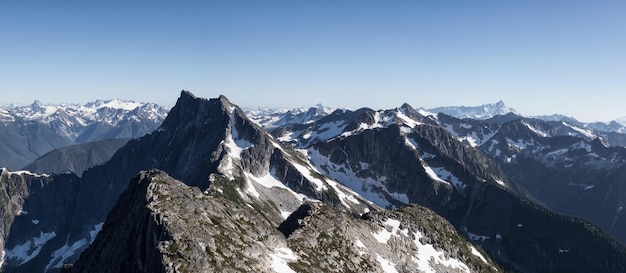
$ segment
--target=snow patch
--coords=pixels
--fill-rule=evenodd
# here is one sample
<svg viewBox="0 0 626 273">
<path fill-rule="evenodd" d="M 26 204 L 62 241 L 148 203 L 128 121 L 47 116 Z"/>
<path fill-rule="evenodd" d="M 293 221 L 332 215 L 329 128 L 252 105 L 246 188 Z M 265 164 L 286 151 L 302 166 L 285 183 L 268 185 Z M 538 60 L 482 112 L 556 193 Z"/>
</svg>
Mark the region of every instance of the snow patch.
<svg viewBox="0 0 626 273">
<path fill-rule="evenodd" d="M 399 119 L 403 121 L 403 123 L 410 127 L 411 128 L 413 128 L 418 125 L 423 125 L 423 123 L 416 121 L 412 119 L 405 115 L 402 111 L 398 111 L 396 114 L 396 115 Z"/>
<path fill-rule="evenodd" d="M 536 128 L 525 121 L 520 122 L 530 130 L 538 135 L 542 137 L 548 137 L 548 134 L 544 131 L 540 130 L 537 128 Z"/>
<path fill-rule="evenodd" d="M 350 205 L 346 203 L 346 199 L 347 200 L 355 204 L 360 204 L 359 200 L 354 197 L 354 195 L 350 194 L 351 195 L 346 194 L 343 190 L 339 188 L 339 183 L 330 179 L 325 181 L 334 189 L 343 205 L 349 208 L 350 208 Z"/>
<path fill-rule="evenodd" d="M 529 146 L 534 146 L 535 143 L 531 141 L 526 141 L 519 139 L 516 141 L 511 140 L 513 139 L 507 139 L 509 147 L 513 147 L 516 148 L 520 150 L 524 150 L 525 149 Z"/>
<path fill-rule="evenodd" d="M 471 253 L 482 260 L 483 262 L 487 264 L 489 262 L 486 259 L 474 246 L 470 245 Z"/>
<path fill-rule="evenodd" d="M 324 182 L 320 179 L 316 178 L 311 175 L 312 170 L 304 166 L 297 163 L 293 163 L 292 165 L 308 180 L 313 183 L 316 188 L 317 191 L 322 191 L 328 189 Z"/>
<path fill-rule="evenodd" d="M 406 145 L 414 150 L 418 150 L 419 145 L 417 143 L 413 138 L 405 137 L 405 143 Z"/>
<path fill-rule="evenodd" d="M 389 192 L 387 188 L 383 183 L 386 179 L 386 177 L 380 177 L 376 178 L 359 176 L 359 170 L 355 171 L 349 165 L 338 165 L 333 163 L 326 157 L 322 155 L 316 149 L 310 149 L 309 152 L 308 157 L 314 166 L 318 169 L 324 171 L 326 175 L 332 178 L 348 188 L 376 204 L 384 208 L 391 208 L 395 207 L 387 198 L 385 194 L 396 200 L 407 204 L 409 203 L 409 199 L 407 195 L 393 192 Z"/>
<path fill-rule="evenodd" d="M 423 244 L 420 240 L 423 236 L 420 232 L 416 232 L 414 242 L 417 248 L 417 254 L 411 259 L 418 264 L 418 269 L 424 272 L 429 272 L 436 273 L 437 271 L 431 267 L 430 263 L 431 261 L 436 264 L 440 264 L 451 268 L 455 268 L 466 272 L 470 272 L 469 267 L 458 259 L 450 258 L 446 258 L 445 252 L 435 249 L 433 245 L 429 244 Z"/>
<path fill-rule="evenodd" d="M 245 172 L 245 176 L 248 182 L 248 186 L 246 190 L 249 194 L 258 198 L 260 195 L 252 183 L 253 182 L 257 184 L 266 188 L 270 189 L 275 187 L 284 189 L 288 191 L 294 195 L 298 200 L 309 199 L 307 196 L 299 193 L 297 193 L 285 185 L 279 180 L 275 177 L 273 168 L 267 175 L 261 177 L 257 177 L 251 174 L 252 173 Z"/>
<path fill-rule="evenodd" d="M 54 231 L 47 233 L 40 231 L 40 235 L 19 245 L 16 245 L 12 250 L 6 250 L 5 255 L 6 260 L 16 260 L 20 262 L 18 265 L 21 265 L 29 261 L 38 255 L 42 248 L 44 244 L 56 236 L 56 234 Z"/>
<path fill-rule="evenodd" d="M 562 122 L 563 125 L 570 128 L 584 136 L 591 139 L 595 137 L 593 133 L 591 131 L 587 130 L 571 125 L 566 122 Z"/>
<path fill-rule="evenodd" d="M 392 263 L 388 260 L 384 258 L 378 254 L 376 254 L 377 258 L 377 260 L 380 264 L 383 271 L 383 272 L 388 273 L 398 273 L 398 272 L 395 268 L 395 264 Z"/>
<path fill-rule="evenodd" d="M 52 257 L 50 261 L 46 267 L 46 272 L 50 268 L 61 268 L 66 260 L 70 258 L 79 250 L 88 244 L 86 239 L 82 239 L 75 242 L 71 245 L 66 244 L 60 248 L 53 252 Z"/>
<path fill-rule="evenodd" d="M 359 255 L 363 255 L 367 253 L 362 249 L 364 249 L 366 250 L 367 248 L 361 240 L 358 239 L 360 238 L 356 238 L 355 244 L 359 249 L 358 248 L 359 254 Z"/>
<path fill-rule="evenodd" d="M 285 211 L 280 210 L 281 217 L 284 219 L 287 219 L 291 214 L 291 212 Z"/>
<path fill-rule="evenodd" d="M 45 177 L 50 177 L 50 175 L 48 174 L 41 174 L 33 173 L 29 171 L 25 170 L 14 171 L 12 172 L 5 168 L 2 168 L 2 173 L 4 173 L 4 172 L 8 173 L 9 177 L 13 175 L 19 176 L 26 175 L 33 176 L 38 178 Z"/>
<path fill-rule="evenodd" d="M 277 248 L 275 252 L 269 255 L 271 259 L 271 266 L 276 272 L 287 273 L 297 273 L 293 269 L 289 267 L 288 262 L 297 260 L 298 258 L 293 252 L 292 250 L 286 247 L 280 247 L 282 248 Z"/>
<path fill-rule="evenodd" d="M 506 185 L 503 181 L 499 179 L 495 179 L 495 182 L 504 187 L 506 187 Z"/>
<path fill-rule="evenodd" d="M 470 232 L 466 230 L 468 234 L 468 237 L 473 241 L 484 241 L 490 239 L 491 239 L 491 237 L 482 235 L 475 234 Z"/>
<path fill-rule="evenodd" d="M 450 183 L 440 178 L 437 174 L 434 169 L 429 166 L 428 165 L 425 161 L 422 161 L 422 166 L 424 169 L 426 173 L 432 180 L 447 184 L 451 184 Z"/>
<path fill-rule="evenodd" d="M 476 134 L 477 133 L 473 132 L 469 135 L 462 137 L 458 137 L 458 140 L 462 142 L 465 141 L 466 141 L 473 147 L 477 147 L 480 139 Z"/>
<path fill-rule="evenodd" d="M 94 241 L 97 235 L 102 229 L 104 222 L 102 222 L 94 226 L 94 229 L 89 232 L 90 234 L 89 243 L 86 237 L 80 240 L 79 240 L 70 245 L 66 243 L 66 244 L 52 253 L 50 261 L 46 267 L 46 271 L 51 268 L 61 268 L 66 261 L 72 257 L 79 251 Z"/>
<path fill-rule="evenodd" d="M 98 233 L 102 230 L 104 223 L 105 222 L 102 222 L 94 226 L 94 229 L 90 231 L 90 243 L 94 241 Z"/>
<path fill-rule="evenodd" d="M 417 109 L 417 112 L 423 116 L 427 117 L 430 116 L 437 117 L 437 114 L 432 112 L 426 111 L 428 110 L 423 109 L 419 108 L 421 109 Z"/>
<path fill-rule="evenodd" d="M 595 187 L 595 185 L 589 185 L 591 186 L 587 186 L 583 188 L 583 190 L 587 190 L 591 189 Z"/>
<path fill-rule="evenodd" d="M 460 189 L 464 189 L 467 185 L 463 182 L 461 181 L 455 176 L 450 172 L 446 170 L 442 167 L 439 167 L 435 168 L 431 168 L 439 179 L 444 181 L 446 182 L 450 182 L 456 187 Z"/>
<path fill-rule="evenodd" d="M 398 232 L 402 230 L 400 230 L 400 221 L 399 221 L 395 219 L 388 219 L 384 222 L 384 226 L 392 228 L 390 232 L 387 228 L 384 228 L 378 232 L 376 233 L 372 233 L 372 234 L 375 238 L 375 239 L 381 243 L 386 244 L 391 237 L 393 235 L 398 234 Z M 406 232 L 406 230 L 403 231 Z"/>
<path fill-rule="evenodd" d="M 346 121 L 334 121 L 336 122 L 325 123 L 321 126 L 315 131 L 311 133 L 307 133 L 310 135 L 307 137 L 303 137 L 306 139 L 310 138 L 313 139 L 319 139 L 325 141 L 340 135 L 347 126 Z"/>
</svg>

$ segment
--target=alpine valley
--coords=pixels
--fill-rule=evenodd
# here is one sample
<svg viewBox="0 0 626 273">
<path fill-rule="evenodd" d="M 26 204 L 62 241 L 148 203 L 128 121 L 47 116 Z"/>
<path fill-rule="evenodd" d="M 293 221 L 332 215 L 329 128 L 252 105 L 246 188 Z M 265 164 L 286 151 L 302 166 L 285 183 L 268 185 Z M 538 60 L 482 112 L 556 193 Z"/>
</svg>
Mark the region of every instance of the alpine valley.
<svg viewBox="0 0 626 273">
<path fill-rule="evenodd" d="M 306 110 L 241 109 L 223 96 L 203 100 L 184 90 L 173 108 L 114 100 L 83 105 L 47 106 L 37 102 L 27 107 L 7 107 L 0 110 L 1 168 L 0 181 L 0 272 L 554 272 L 626 272 L 626 218 L 622 213 L 626 196 L 626 130 L 619 122 L 586 124 L 564 116 L 523 117 L 502 102 L 475 107 L 414 108 L 407 103 L 393 110 L 331 109 L 320 105 Z"/>
</svg>

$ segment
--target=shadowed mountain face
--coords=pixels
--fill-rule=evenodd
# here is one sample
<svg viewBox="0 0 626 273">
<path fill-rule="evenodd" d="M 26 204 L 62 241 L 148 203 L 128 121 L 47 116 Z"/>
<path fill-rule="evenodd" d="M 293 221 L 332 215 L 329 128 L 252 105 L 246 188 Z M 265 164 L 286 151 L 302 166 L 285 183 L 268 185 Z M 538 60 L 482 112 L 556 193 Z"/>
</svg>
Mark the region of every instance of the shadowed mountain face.
<svg viewBox="0 0 626 273">
<path fill-rule="evenodd" d="M 65 147 L 56 149 L 42 156 L 23 169 L 37 173 L 58 174 L 65 172 L 72 172 L 81 175 L 84 171 L 90 167 L 104 163 L 109 160 L 118 149 L 127 143 L 130 139 L 108 139 L 100 141 L 93 142 Z"/>
<path fill-rule="evenodd" d="M 408 105 L 390 110 L 361 109 L 353 112 L 340 110 L 306 124 L 294 124 L 272 131 L 281 138 L 276 139 L 247 118 L 241 110 L 223 97 L 206 100 L 184 91 L 158 130 L 141 138 L 131 140 L 116 152 L 108 162 L 85 171 L 80 179 L 73 174 L 45 177 L 25 173 L 6 174 L 26 181 L 41 177 L 49 189 L 67 187 L 73 198 L 52 202 L 45 198 L 34 198 L 32 183 L 7 192 L 12 207 L 4 239 L 7 258 L 3 266 L 5 272 L 57 271 L 64 263 L 73 263 L 81 252 L 94 242 L 68 272 L 136 272 L 217 271 L 230 270 L 268 272 L 372 272 L 407 271 L 486 272 L 498 269 L 497 262 L 506 270 L 521 272 L 612 272 L 626 270 L 626 250 L 622 245 L 588 222 L 554 213 L 530 200 L 525 190 L 508 177 L 497 162 L 469 144 L 477 142 L 454 134 L 435 117 L 425 117 Z M 44 217 L 39 208 L 14 216 L 27 205 L 33 208 L 46 207 L 47 218 L 62 214 L 65 220 L 54 224 L 34 221 Z M 18 228 L 13 227 L 18 221 L 32 223 Z M 298 148 L 283 145 L 278 139 Z"/>
<path fill-rule="evenodd" d="M 626 149 L 618 146 L 610 146 L 604 138 L 596 137 L 592 132 L 565 122 L 552 122 L 515 116 L 500 117 L 483 121 L 461 120 L 443 115 L 439 115 L 440 124 L 459 139 L 468 139 L 487 156 L 493 159 L 510 178 L 518 183 L 536 199 L 548 207 L 562 213 L 577 216 L 589 220 L 605 229 L 622 242 L 626 242 L 626 220 L 622 211 L 626 194 L 622 185 L 624 181 L 624 170 L 626 163 Z"/>
</svg>

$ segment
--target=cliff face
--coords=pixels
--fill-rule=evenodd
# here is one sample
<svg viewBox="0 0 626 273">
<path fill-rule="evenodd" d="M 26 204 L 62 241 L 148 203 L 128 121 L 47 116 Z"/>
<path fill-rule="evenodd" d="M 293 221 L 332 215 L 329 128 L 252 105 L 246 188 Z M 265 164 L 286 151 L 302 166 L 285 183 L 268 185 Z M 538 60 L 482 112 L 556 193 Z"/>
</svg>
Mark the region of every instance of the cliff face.
<svg viewBox="0 0 626 273">
<path fill-rule="evenodd" d="M 396 211 L 372 212 L 360 217 L 350 214 L 344 209 L 316 202 L 304 204 L 277 228 L 259 211 L 224 198 L 208 196 L 194 187 L 190 187 L 160 171 L 154 170 L 140 173 L 131 183 L 109 215 L 102 230 L 94 242 L 80 257 L 73 267 L 66 268 L 64 272 L 382 272 L 391 267 L 401 271 L 410 271 L 432 269 L 450 272 L 495 272 L 497 267 L 472 245 L 455 232 L 451 225 L 427 209 L 415 206 Z"/>
<path fill-rule="evenodd" d="M 32 272 L 41 271 L 50 263 L 51 255 L 45 256 L 38 254 L 62 247 L 67 242 L 59 234 L 67 233 L 72 220 L 71 214 L 75 208 L 80 179 L 75 174 L 68 174 L 51 176 L 34 174 L 24 171 L 14 173 L 2 167 L 0 177 L 0 247 L 2 247 L 2 265 L 5 272 Z"/>
</svg>

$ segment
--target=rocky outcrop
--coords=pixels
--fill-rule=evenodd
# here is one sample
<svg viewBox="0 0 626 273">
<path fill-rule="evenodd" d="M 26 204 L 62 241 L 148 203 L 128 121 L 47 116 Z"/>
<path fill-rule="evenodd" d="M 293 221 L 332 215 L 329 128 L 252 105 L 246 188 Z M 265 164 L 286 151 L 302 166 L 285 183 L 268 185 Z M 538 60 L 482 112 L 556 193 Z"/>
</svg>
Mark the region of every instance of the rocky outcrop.
<svg viewBox="0 0 626 273">
<path fill-rule="evenodd" d="M 361 218 L 340 208 L 317 203 L 307 203 L 284 222 L 298 222 L 299 226 L 286 236 L 273 226 L 263 215 L 251 208 L 223 198 L 207 196 L 197 189 L 175 180 L 161 171 L 153 170 L 140 173 L 131 183 L 107 218 L 102 231 L 91 246 L 84 252 L 72 267 L 66 268 L 64 272 L 387 272 L 391 268 L 399 272 L 433 269 L 448 272 L 496 272 L 498 267 L 492 262 L 476 247 L 461 238 L 447 222 L 428 210 L 415 206 L 396 211 L 370 213 Z"/>
</svg>

